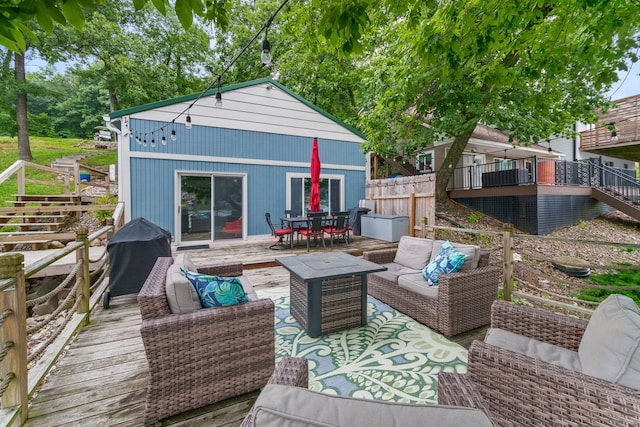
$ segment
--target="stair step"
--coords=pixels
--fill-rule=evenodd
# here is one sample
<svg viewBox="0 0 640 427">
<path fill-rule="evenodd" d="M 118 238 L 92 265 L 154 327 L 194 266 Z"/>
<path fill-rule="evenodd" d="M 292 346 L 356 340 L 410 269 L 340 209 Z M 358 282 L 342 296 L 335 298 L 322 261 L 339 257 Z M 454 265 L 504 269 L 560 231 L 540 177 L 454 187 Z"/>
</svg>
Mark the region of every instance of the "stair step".
<svg viewBox="0 0 640 427">
<path fill-rule="evenodd" d="M 23 236 L 34 235 L 45 234 L 43 235 L 49 234 L 53 234 L 56 232 L 54 231 L 12 231 L 10 232 L 0 232 L 0 236 L 19 236 L 17 235 Z"/>
<path fill-rule="evenodd" d="M 79 204 L 79 201 L 78 203 L 71 201 L 66 201 L 60 200 L 62 201 L 7 201 L 12 204 L 16 207 L 30 207 L 25 205 L 29 203 L 31 207 L 37 207 L 33 205 L 35 204 L 45 206 L 56 206 L 54 205 L 65 206 Z"/>
<path fill-rule="evenodd" d="M 46 227 L 56 227 L 58 228 L 64 224 L 64 222 L 21 222 L 19 223 L 5 223 L 0 225 L 0 227 L 31 227 L 35 228 Z"/>
<path fill-rule="evenodd" d="M 17 200 L 24 201 L 39 201 L 62 200 L 67 200 L 71 201 L 73 200 L 77 200 L 81 197 L 78 195 L 63 194 L 57 195 L 42 195 L 20 194 L 14 194 L 14 196 Z"/>
<path fill-rule="evenodd" d="M 9 219 L 20 218 L 25 220 L 34 219 L 58 219 L 67 217 L 69 215 L 61 214 L 18 214 L 20 213 L 12 215 L 0 215 L 0 220 L 5 219 Z"/>
</svg>

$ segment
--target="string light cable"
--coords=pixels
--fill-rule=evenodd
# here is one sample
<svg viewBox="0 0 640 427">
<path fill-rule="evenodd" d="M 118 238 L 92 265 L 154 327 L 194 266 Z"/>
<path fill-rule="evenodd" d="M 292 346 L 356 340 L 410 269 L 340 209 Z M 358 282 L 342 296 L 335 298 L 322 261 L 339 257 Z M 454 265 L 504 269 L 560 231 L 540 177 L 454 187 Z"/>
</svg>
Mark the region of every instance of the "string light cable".
<svg viewBox="0 0 640 427">
<path fill-rule="evenodd" d="M 144 140 L 143 144 L 146 148 L 146 136 L 158 132 L 164 133 L 165 128 L 171 126 L 171 131 L 170 136 L 172 141 L 176 141 L 177 137 L 175 129 L 175 121 L 187 113 L 185 127 L 191 130 L 192 123 L 190 111 L 200 99 L 212 89 L 215 84 L 217 84 L 216 101 L 216 106 L 219 107 L 222 105 L 222 94 L 220 91 L 221 80 L 224 75 L 250 47 L 264 31 L 265 35 L 262 45 L 261 59 L 266 67 L 268 64 L 264 63 L 265 45 L 269 47 L 269 43 L 266 36 L 268 29 L 277 15 L 287 4 L 290 0 L 284 0 L 273 14 L 269 17 L 265 23 L 260 29 L 232 60 L 228 63 L 220 74 L 202 91 L 198 95 L 190 104 L 173 119 L 170 123 L 166 123 L 162 126 L 150 131 L 142 133 L 131 129 L 130 134 L 136 133 L 136 141 Z M 138 135 L 138 133 L 144 136 L 141 139 Z M 270 55 L 270 51 L 267 53 Z M 155 146 L 155 143 L 151 146 Z"/>
</svg>

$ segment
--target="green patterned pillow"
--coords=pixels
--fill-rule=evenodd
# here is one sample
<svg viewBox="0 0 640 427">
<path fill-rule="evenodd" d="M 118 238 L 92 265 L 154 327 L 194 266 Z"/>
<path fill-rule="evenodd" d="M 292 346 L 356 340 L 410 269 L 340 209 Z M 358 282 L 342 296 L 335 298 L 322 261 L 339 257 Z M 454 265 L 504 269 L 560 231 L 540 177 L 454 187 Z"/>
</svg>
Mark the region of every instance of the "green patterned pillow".
<svg viewBox="0 0 640 427">
<path fill-rule="evenodd" d="M 198 294 L 201 303 L 204 308 L 227 306 L 235 305 L 242 302 L 247 302 L 248 298 L 240 281 L 237 277 L 226 277 L 210 276 L 181 269 L 182 272 L 195 288 Z"/>
<path fill-rule="evenodd" d="M 423 276 L 426 280 L 429 286 L 438 286 L 439 275 L 442 274 L 457 272 L 463 264 L 467 255 L 456 250 L 448 240 L 444 242 L 436 255 L 430 263 L 426 265 L 422 271 Z"/>
</svg>

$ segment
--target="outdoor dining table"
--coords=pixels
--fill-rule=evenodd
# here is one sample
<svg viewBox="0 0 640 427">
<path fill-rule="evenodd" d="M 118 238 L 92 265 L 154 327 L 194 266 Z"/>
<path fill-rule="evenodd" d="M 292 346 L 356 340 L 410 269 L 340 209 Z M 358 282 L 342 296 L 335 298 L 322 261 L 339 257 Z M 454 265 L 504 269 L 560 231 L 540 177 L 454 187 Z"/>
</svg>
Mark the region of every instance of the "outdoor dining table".
<svg viewBox="0 0 640 427">
<path fill-rule="evenodd" d="M 279 218 L 283 223 L 287 223 L 289 228 L 291 229 L 290 240 L 290 247 L 293 248 L 293 240 L 296 228 L 301 226 L 298 224 L 302 224 L 306 228 L 308 218 L 309 217 L 305 216 L 285 217 L 287 216 Z M 333 220 L 333 216 L 328 215 L 324 218 L 326 222 Z"/>
</svg>

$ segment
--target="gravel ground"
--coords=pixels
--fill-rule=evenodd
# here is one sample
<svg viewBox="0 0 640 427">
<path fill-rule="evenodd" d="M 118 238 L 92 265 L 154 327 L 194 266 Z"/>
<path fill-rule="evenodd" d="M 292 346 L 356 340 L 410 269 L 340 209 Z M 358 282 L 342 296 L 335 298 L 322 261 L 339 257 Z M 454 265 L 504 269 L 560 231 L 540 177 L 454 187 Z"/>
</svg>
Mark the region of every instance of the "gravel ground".
<svg viewBox="0 0 640 427">
<path fill-rule="evenodd" d="M 517 262 L 515 278 L 524 279 L 526 283 L 519 281 L 515 288 L 522 291 L 564 302 L 573 303 L 571 296 L 576 290 L 589 284 L 588 279 L 571 277 L 554 268 L 551 262 L 555 257 L 564 256 L 574 257 L 587 263 L 592 273 L 602 273 L 608 270 L 604 266 L 623 261 L 640 266 L 640 247 L 629 251 L 629 247 L 598 244 L 576 243 L 544 239 L 546 237 L 619 243 L 640 244 L 640 222 L 618 211 L 612 211 L 596 219 L 583 221 L 576 225 L 559 229 L 546 236 L 540 238 L 514 239 L 514 258 Z M 476 213 L 454 202 L 437 206 L 437 212 L 467 228 L 503 232 L 503 223 L 485 215 Z M 491 263 L 502 267 L 502 237 L 477 236 L 473 237 L 459 233 L 452 234 L 445 231 L 438 231 L 447 238 L 469 241 L 491 249 Z M 438 218 L 436 225 L 454 227 L 450 222 Z M 516 234 L 522 233 L 516 230 Z"/>
</svg>

